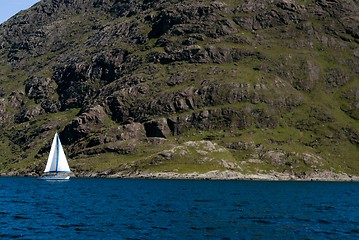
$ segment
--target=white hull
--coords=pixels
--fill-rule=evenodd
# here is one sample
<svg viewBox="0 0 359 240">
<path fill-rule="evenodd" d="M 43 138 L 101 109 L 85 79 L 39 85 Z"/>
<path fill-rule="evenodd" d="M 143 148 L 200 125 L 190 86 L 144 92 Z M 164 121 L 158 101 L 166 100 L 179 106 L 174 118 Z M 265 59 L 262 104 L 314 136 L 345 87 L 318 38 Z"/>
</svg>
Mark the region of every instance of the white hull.
<svg viewBox="0 0 359 240">
<path fill-rule="evenodd" d="M 38 179 L 45 180 L 69 180 L 70 178 L 70 176 L 63 175 L 59 175 L 58 174 L 54 175 L 45 175 L 38 178 Z"/>
</svg>

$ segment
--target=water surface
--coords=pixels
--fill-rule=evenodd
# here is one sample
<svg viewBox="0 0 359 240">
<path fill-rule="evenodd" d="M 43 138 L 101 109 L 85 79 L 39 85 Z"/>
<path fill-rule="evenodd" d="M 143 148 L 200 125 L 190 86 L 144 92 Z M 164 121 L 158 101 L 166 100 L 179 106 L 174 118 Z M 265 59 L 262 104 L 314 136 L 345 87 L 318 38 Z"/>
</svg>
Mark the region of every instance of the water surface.
<svg viewBox="0 0 359 240">
<path fill-rule="evenodd" d="M 359 239 L 359 183 L 311 182 L 228 181 L 172 180 L 119 179 L 86 179 L 74 178 L 69 181 L 51 182 L 32 178 L 2 177 L 0 181 L 0 238 L 41 239 L 205 239 Z"/>
</svg>

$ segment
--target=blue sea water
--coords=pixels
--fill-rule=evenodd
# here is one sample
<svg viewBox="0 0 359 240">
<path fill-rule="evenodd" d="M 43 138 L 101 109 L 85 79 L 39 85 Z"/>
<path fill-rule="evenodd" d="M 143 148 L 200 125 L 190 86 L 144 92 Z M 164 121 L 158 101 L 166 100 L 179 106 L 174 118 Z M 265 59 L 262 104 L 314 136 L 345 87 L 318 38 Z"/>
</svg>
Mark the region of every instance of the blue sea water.
<svg viewBox="0 0 359 240">
<path fill-rule="evenodd" d="M 359 239 L 359 183 L 312 182 L 227 181 L 116 179 L 74 178 L 69 181 L 52 182 L 23 177 L 0 177 L 0 239 L 203 239 Z"/>
</svg>

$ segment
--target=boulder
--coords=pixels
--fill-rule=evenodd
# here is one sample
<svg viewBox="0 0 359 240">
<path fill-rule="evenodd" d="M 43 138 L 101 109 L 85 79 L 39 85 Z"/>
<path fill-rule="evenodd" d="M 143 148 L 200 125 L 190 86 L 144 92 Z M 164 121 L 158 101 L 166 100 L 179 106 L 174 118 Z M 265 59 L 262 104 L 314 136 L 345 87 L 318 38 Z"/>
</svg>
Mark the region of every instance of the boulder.
<svg viewBox="0 0 359 240">
<path fill-rule="evenodd" d="M 38 116 L 43 112 L 43 109 L 39 106 L 32 106 L 34 107 L 29 107 L 25 109 L 23 109 L 15 119 L 16 123 L 21 123 L 26 122 L 37 117 Z"/>
<path fill-rule="evenodd" d="M 56 86 L 54 86 L 54 82 L 49 78 L 42 79 L 33 76 L 28 79 L 25 83 L 25 94 L 26 94 L 28 98 L 33 99 L 37 102 L 41 99 L 45 99 L 50 97 L 50 96 L 54 94 Z"/>
<path fill-rule="evenodd" d="M 153 137 L 168 138 L 171 134 L 171 132 L 167 122 L 167 119 L 165 118 L 160 118 L 158 119 L 149 121 L 144 123 L 144 125 L 146 132 L 146 136 L 150 138 Z"/>
<path fill-rule="evenodd" d="M 86 111 L 82 113 L 78 116 L 74 118 L 70 124 L 66 126 L 61 134 L 65 144 L 69 144 L 81 139 L 89 135 L 96 130 L 100 129 L 104 124 L 105 120 L 107 116 L 102 106 L 97 105 L 92 107 L 91 107 Z"/>
</svg>

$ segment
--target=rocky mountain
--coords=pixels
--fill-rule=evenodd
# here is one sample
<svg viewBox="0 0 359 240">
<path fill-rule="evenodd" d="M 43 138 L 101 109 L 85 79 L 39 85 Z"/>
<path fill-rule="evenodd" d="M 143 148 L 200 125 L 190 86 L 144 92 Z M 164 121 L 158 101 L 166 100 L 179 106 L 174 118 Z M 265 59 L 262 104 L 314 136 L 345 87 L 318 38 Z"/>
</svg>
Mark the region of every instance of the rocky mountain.
<svg viewBox="0 0 359 240">
<path fill-rule="evenodd" d="M 42 0 L 27 11 L 21 12 L 0 26 L 0 171 L 4 174 L 39 174 L 43 170 L 53 134 L 58 131 L 70 160 L 70 166 L 77 175 L 111 175 L 132 176 L 137 174 L 161 172 L 186 173 L 204 173 L 212 170 L 237 172 L 243 174 L 287 174 L 294 177 L 304 178 L 325 172 L 336 174 L 359 175 L 359 17 L 359 0 L 266 0 L 262 1 L 242 0 L 202 1 L 121 0 Z"/>
</svg>

